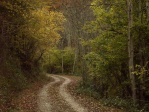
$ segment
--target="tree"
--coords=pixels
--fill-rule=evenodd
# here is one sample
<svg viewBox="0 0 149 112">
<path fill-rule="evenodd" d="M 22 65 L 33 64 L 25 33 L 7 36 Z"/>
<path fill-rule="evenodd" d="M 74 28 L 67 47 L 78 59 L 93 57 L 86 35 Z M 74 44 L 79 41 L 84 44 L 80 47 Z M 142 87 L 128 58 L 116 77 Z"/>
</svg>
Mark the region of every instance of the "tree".
<svg viewBox="0 0 149 112">
<path fill-rule="evenodd" d="M 43 70 L 43 66 L 46 62 L 48 57 L 44 55 L 46 54 L 51 47 L 56 45 L 61 37 L 60 33 L 63 31 L 63 22 L 66 20 L 62 13 L 55 11 L 51 10 L 51 4 L 43 1 L 41 0 L 0 0 L 0 24 L 2 24 L 0 27 L 0 46 L 1 44 L 0 50 L 1 54 L 0 59 L 1 63 L 0 64 L 1 68 L 0 69 L 0 79 L 4 79 L 4 83 L 0 83 L 0 89 L 2 86 L 2 89 L 3 93 L 7 93 L 6 96 L 9 96 L 10 91 L 19 91 L 23 89 L 29 82 L 34 82 L 42 74 Z"/>
<path fill-rule="evenodd" d="M 146 0 L 146 7 L 147 19 L 148 25 L 149 23 L 149 0 Z"/>
<path fill-rule="evenodd" d="M 128 15 L 128 46 L 129 60 L 129 73 L 132 86 L 132 95 L 134 104 L 136 104 L 136 86 L 135 77 L 133 73 L 134 71 L 134 53 L 133 42 L 133 38 L 131 34 L 131 30 L 133 23 L 133 5 L 132 0 L 127 0 L 127 3 L 128 7 L 127 5 L 128 9 L 128 13 L 127 11 Z"/>
</svg>

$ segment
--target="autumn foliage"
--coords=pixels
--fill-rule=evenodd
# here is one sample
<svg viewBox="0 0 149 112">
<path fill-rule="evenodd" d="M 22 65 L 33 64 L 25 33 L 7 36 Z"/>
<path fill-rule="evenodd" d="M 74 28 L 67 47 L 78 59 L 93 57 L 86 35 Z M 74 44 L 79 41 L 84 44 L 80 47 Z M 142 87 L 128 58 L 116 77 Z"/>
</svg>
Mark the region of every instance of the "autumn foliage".
<svg viewBox="0 0 149 112">
<path fill-rule="evenodd" d="M 6 100 L 5 96 L 9 97 L 8 93 L 13 92 L 19 91 L 25 87 L 28 83 L 33 81 L 39 77 L 42 70 L 42 66 L 46 60 L 46 56 L 43 60 L 43 55 L 46 53 L 49 48 L 57 43 L 61 37 L 59 33 L 63 31 L 63 23 L 65 19 L 62 13 L 55 11 L 51 11 L 50 9 L 51 5 L 48 3 L 44 2 L 40 0 L 1 0 L 0 3 L 0 25 L 1 23 L 0 30 L 0 50 L 1 54 L 0 57 L 0 88 L 1 88 L 0 93 L 3 100 L 0 100 L 0 106 L 2 103 L 2 105 L 6 103 L 5 100 Z"/>
</svg>

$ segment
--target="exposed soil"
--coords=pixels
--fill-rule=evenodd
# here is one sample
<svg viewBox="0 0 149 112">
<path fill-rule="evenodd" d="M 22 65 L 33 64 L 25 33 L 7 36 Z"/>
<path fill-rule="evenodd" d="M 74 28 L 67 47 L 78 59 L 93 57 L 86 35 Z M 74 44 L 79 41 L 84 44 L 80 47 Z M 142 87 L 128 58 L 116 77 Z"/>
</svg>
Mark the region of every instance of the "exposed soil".
<svg viewBox="0 0 149 112">
<path fill-rule="evenodd" d="M 50 80 L 46 80 L 42 81 L 39 81 L 35 83 L 34 83 L 28 88 L 24 90 L 19 94 L 18 95 L 18 96 L 13 98 L 11 104 L 11 111 L 9 112 L 38 112 L 38 96 L 39 92 L 43 87 L 43 86 L 47 84 Z"/>
<path fill-rule="evenodd" d="M 81 78 L 77 76 L 71 76 L 61 75 L 63 76 L 55 75 L 49 75 L 47 76 L 52 78 L 51 79 L 47 84 L 46 80 L 45 82 L 38 82 L 34 83 L 31 87 L 23 91 L 17 98 L 13 99 L 12 103 L 13 107 L 14 107 L 12 112 L 122 112 L 121 110 L 107 107 L 102 106 L 98 101 L 91 97 L 83 95 L 84 94 L 79 94 L 76 92 L 76 88 Z"/>
</svg>

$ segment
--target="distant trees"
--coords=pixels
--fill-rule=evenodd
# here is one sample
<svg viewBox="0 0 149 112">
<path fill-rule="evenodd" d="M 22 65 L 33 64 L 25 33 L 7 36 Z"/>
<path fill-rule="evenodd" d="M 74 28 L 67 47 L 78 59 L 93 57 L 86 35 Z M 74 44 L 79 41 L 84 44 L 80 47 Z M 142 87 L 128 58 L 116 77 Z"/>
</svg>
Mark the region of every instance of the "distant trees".
<svg viewBox="0 0 149 112">
<path fill-rule="evenodd" d="M 61 6 L 60 4 L 59 10 L 61 10 L 64 14 L 67 19 L 67 21 L 64 26 L 65 28 L 63 37 L 65 41 L 66 44 L 64 44 L 65 46 L 63 47 L 66 47 L 67 46 L 75 49 L 74 60 L 72 69 L 72 73 L 75 74 L 82 74 L 86 71 L 84 67 L 85 62 L 83 62 L 83 56 L 86 52 L 86 48 L 83 46 L 82 45 L 83 40 L 86 40 L 92 36 L 90 35 L 89 35 L 83 30 L 82 30 L 85 23 L 87 21 L 91 20 L 93 18 L 93 14 L 91 10 L 90 9 L 90 0 L 71 0 L 60 0 L 61 2 Z"/>
<path fill-rule="evenodd" d="M 148 4 L 149 0 L 92 0 L 85 0 L 81 1 L 75 0 L 73 1 L 69 0 L 65 1 L 61 0 L 61 2 L 55 2 L 55 4 L 58 3 L 58 10 L 62 11 L 67 19 L 67 21 L 65 24 L 65 29 L 62 37 L 64 41 L 63 47 L 70 47 L 75 49 L 74 60 L 72 70 L 75 74 L 81 73 L 83 80 L 83 84 L 87 87 L 91 87 L 102 97 L 113 97 L 118 96 L 122 98 L 129 99 L 133 100 L 134 104 L 139 102 L 141 104 L 149 100 L 148 98 L 149 94 L 147 89 L 149 84 L 149 76 L 148 71 L 149 67 L 148 62 L 149 58 L 148 47 L 149 30 L 148 23 Z"/>
</svg>

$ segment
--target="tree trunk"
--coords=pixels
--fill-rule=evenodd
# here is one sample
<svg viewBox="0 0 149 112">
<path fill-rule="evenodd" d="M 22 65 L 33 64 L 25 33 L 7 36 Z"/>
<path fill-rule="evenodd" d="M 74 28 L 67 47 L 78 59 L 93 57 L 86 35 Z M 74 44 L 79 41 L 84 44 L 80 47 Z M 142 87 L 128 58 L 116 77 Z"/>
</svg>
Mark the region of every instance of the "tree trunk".
<svg viewBox="0 0 149 112">
<path fill-rule="evenodd" d="M 134 74 L 131 73 L 134 72 L 134 61 L 133 63 L 134 59 L 134 53 L 133 42 L 133 38 L 131 34 L 131 28 L 133 24 L 133 5 L 132 0 L 127 0 L 127 3 L 128 7 L 127 5 L 128 9 L 128 46 L 129 60 L 129 73 L 131 82 L 131 86 L 132 92 L 133 103 L 136 104 L 136 87 L 135 78 Z"/>
<path fill-rule="evenodd" d="M 138 13 L 141 24 L 143 20 L 143 16 L 142 7 L 142 0 L 139 0 L 139 15 Z"/>
<path fill-rule="evenodd" d="M 74 61 L 73 66 L 72 73 L 73 75 L 75 71 L 76 59 L 76 52 L 74 55 Z"/>
<path fill-rule="evenodd" d="M 85 46 L 82 45 L 81 47 L 82 47 L 81 55 L 83 56 L 81 56 L 82 60 L 81 58 L 82 62 L 82 75 L 83 85 L 85 85 L 88 80 L 87 79 L 87 71 L 86 73 L 87 69 L 86 64 L 84 57 L 86 53 L 86 49 Z"/>
<path fill-rule="evenodd" d="M 147 18 L 147 22 L 149 25 L 149 0 L 146 0 L 146 6 Z"/>
<path fill-rule="evenodd" d="M 64 72 L 64 54 L 63 56 L 64 50 L 63 52 L 64 48 L 64 39 L 62 39 L 62 64 L 61 62 L 62 66 L 61 64 L 62 68 L 62 75 Z"/>
<path fill-rule="evenodd" d="M 139 52 L 140 64 L 142 68 L 144 66 L 143 59 L 143 54 L 142 50 L 144 47 L 142 43 L 143 43 L 141 35 L 141 33 L 139 33 L 139 42 L 140 40 L 139 45 Z M 143 78 L 144 74 L 140 79 L 140 98 L 143 102 L 144 98 L 144 89 L 143 91 L 144 85 L 144 76 Z M 142 7 L 143 9 L 142 4 L 142 0 L 139 0 L 139 15 L 138 13 L 139 17 L 137 18 L 139 18 L 141 25 L 143 21 L 143 20 L 142 16 L 143 17 Z"/>
<path fill-rule="evenodd" d="M 64 63 L 63 58 L 63 53 L 62 55 L 62 75 L 64 72 L 64 64 L 63 61 Z"/>
</svg>

